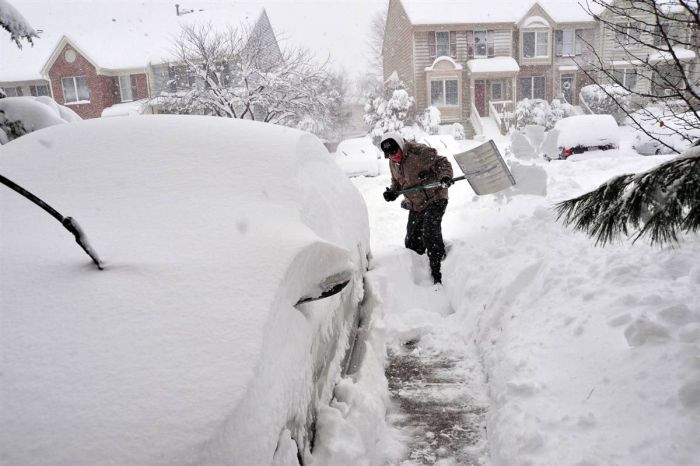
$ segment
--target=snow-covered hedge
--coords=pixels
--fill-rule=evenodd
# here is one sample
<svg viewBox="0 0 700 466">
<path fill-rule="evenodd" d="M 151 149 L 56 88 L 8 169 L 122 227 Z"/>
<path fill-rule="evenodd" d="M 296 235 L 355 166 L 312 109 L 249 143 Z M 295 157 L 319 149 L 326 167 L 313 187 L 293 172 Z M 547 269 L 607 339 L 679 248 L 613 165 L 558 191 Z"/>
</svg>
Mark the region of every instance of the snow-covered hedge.
<svg viewBox="0 0 700 466">
<path fill-rule="evenodd" d="M 630 96 L 630 92 L 621 86 L 614 84 L 592 84 L 581 88 L 581 97 L 585 103 L 594 114 L 609 114 L 613 116 L 620 125 L 626 117 L 625 109 L 629 109 L 631 101 Z"/>
<path fill-rule="evenodd" d="M 537 125 L 545 127 L 546 131 L 552 129 L 557 121 L 574 114 L 573 106 L 567 103 L 562 103 L 559 99 L 554 99 L 550 105 L 546 100 L 538 99 L 525 99 L 517 103 L 514 114 L 515 122 L 515 128 L 521 130 L 527 126 L 532 125 Z"/>
<path fill-rule="evenodd" d="M 417 120 L 418 123 L 428 134 L 435 135 L 439 133 L 439 128 L 441 121 L 441 112 L 437 107 L 431 106 L 426 108 L 423 113 Z"/>
<path fill-rule="evenodd" d="M 64 106 L 58 105 L 52 98 L 45 96 L 35 97 L 27 96 L 25 97 L 13 97 L 0 99 L 0 144 L 4 144 L 23 135 L 49 126 L 82 120 L 82 118 L 72 110 Z"/>
</svg>

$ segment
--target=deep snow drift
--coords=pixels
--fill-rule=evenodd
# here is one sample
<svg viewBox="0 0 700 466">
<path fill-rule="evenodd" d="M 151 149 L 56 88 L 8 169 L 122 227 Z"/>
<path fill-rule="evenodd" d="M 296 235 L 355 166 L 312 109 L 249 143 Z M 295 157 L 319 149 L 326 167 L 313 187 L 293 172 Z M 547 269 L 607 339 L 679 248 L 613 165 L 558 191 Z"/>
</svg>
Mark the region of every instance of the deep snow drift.
<svg viewBox="0 0 700 466">
<path fill-rule="evenodd" d="M 440 316 L 445 307 L 442 297 L 426 302 L 417 298 L 431 287 L 425 259 L 403 249 L 406 213 L 395 203 L 385 203 L 380 194 L 390 181 L 386 172 L 377 178 L 354 178 L 369 206 L 375 273 L 383 276 L 387 339 L 390 347 L 415 338 L 417 347 L 435 347 L 435 337 L 445 338 L 445 323 L 458 330 L 439 346 L 467 359 L 476 353 L 487 382 L 484 394 L 489 404 L 487 416 L 488 454 L 478 460 L 485 465 L 692 465 L 700 458 L 700 310 L 697 299 L 700 288 L 700 236 L 685 236 L 677 247 L 657 248 L 627 241 L 601 248 L 583 234 L 566 229 L 554 219 L 553 203 L 589 191 L 614 175 L 645 170 L 668 160 L 670 156 L 642 157 L 631 151 L 629 137 L 623 139 L 619 150 L 581 154 L 568 161 L 509 161 L 526 167 L 534 173 L 545 174 L 546 195 L 529 195 L 517 191 L 478 198 L 464 181 L 450 188 L 450 200 L 443 224 L 444 237 L 452 246 L 443 267 L 444 292 L 455 314 Z M 503 154 L 510 141 L 496 137 Z M 443 458 L 441 464 L 455 464 L 454 458 Z"/>
</svg>

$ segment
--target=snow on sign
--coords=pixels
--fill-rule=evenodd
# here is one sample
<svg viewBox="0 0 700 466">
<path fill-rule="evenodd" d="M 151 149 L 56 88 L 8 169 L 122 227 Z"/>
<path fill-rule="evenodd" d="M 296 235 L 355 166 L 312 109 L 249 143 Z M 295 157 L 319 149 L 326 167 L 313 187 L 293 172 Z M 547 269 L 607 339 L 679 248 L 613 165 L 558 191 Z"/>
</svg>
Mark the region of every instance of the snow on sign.
<svg viewBox="0 0 700 466">
<path fill-rule="evenodd" d="M 457 163 L 462 170 L 467 180 L 477 195 L 492 194 L 503 190 L 515 185 L 515 180 L 500 154 L 493 140 L 489 141 L 477 147 L 461 153 L 455 154 L 454 157 Z"/>
</svg>

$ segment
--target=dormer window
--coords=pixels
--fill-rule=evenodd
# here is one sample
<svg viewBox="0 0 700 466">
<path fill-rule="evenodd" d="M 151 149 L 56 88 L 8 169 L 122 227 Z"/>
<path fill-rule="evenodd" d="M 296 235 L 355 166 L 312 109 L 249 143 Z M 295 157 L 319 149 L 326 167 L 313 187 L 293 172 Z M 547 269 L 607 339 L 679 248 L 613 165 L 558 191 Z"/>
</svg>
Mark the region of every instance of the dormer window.
<svg viewBox="0 0 700 466">
<path fill-rule="evenodd" d="M 523 33 L 523 44 L 522 49 L 524 58 L 545 58 L 549 57 L 549 31 L 527 31 Z"/>
</svg>

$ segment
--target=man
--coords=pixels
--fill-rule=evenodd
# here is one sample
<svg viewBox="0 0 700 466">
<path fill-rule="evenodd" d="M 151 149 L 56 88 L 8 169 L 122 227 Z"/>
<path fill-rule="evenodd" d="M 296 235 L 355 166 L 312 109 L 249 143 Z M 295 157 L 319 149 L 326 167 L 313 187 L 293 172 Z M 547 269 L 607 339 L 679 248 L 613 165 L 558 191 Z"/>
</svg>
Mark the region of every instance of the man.
<svg viewBox="0 0 700 466">
<path fill-rule="evenodd" d="M 390 168 L 392 179 L 391 186 L 383 193 L 385 201 L 390 202 L 397 199 L 401 190 L 438 181 L 443 185 L 438 188 L 423 190 L 405 194 L 401 206 L 409 210 L 405 246 L 419 254 L 427 252 L 433 278 L 436 284 L 441 283 L 441 262 L 445 256 L 445 248 L 442 236 L 441 223 L 448 201 L 448 188 L 452 183 L 453 171 L 450 163 L 445 157 L 439 156 L 434 149 L 426 145 L 405 141 L 398 133 L 390 132 L 382 138 L 380 146 L 386 158 L 390 159 Z"/>
</svg>

